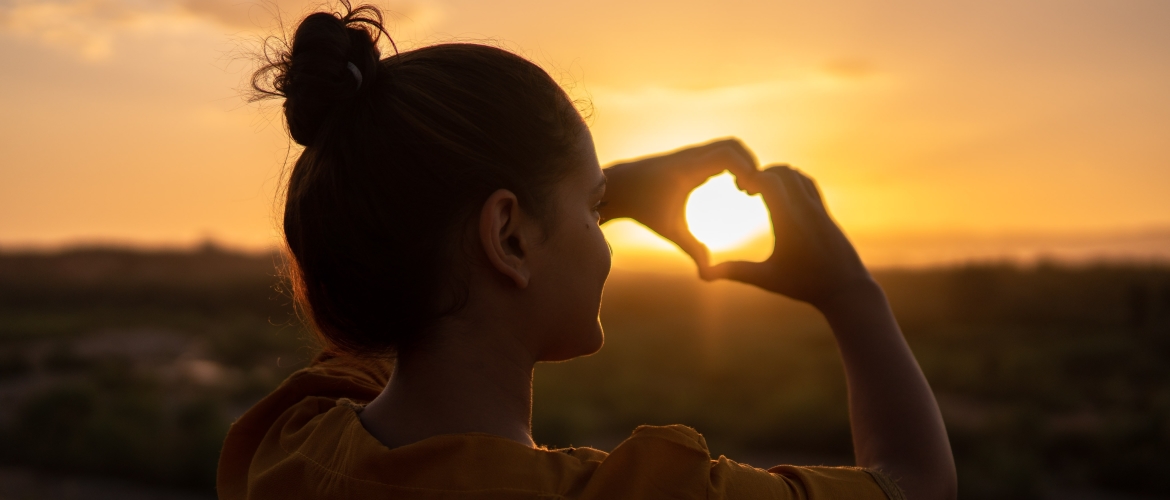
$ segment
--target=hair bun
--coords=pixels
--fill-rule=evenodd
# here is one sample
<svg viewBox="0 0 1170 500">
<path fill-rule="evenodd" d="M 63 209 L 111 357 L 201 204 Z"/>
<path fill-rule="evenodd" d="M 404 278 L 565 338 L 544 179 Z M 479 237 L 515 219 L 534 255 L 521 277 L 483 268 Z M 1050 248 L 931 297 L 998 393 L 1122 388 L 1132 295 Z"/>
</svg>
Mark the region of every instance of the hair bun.
<svg viewBox="0 0 1170 500">
<path fill-rule="evenodd" d="M 259 97 L 280 96 L 285 97 L 284 112 L 290 134 L 297 143 L 307 146 L 314 142 L 323 124 L 356 95 L 373 84 L 376 76 L 380 54 L 377 45 L 378 37 L 384 33 L 382 13 L 375 7 L 366 4 L 353 9 L 347 0 L 342 0 L 346 13 L 316 12 L 304 18 L 297 27 L 291 43 L 274 58 L 270 56 L 267 64 L 253 75 L 253 87 L 260 93 Z"/>
</svg>

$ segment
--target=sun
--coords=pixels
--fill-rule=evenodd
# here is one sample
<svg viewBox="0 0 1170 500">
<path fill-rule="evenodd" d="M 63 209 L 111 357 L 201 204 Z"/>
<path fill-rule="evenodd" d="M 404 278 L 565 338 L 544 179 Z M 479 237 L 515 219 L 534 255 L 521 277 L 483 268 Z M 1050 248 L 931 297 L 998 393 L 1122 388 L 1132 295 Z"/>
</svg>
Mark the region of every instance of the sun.
<svg viewBox="0 0 1170 500">
<path fill-rule="evenodd" d="M 758 240 L 763 237 L 770 234 L 770 222 L 765 203 L 759 195 L 751 196 L 738 190 L 731 174 L 726 172 L 713 177 L 693 191 L 688 198 L 685 211 L 687 223 L 693 235 L 707 246 L 713 253 L 728 252 Z"/>
</svg>

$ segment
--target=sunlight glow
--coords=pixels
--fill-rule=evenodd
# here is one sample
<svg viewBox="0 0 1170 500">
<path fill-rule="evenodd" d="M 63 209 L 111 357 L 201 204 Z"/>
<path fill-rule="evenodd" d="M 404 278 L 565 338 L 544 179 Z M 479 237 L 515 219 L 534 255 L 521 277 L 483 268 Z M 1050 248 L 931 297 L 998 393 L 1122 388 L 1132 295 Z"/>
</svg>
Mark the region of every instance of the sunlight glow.
<svg viewBox="0 0 1170 500">
<path fill-rule="evenodd" d="M 760 195 L 750 196 L 738 190 L 730 173 L 723 173 L 712 178 L 694 190 L 689 197 L 686 206 L 686 219 L 691 232 L 713 252 L 727 251 L 756 240 L 770 231 L 770 223 L 765 204 Z"/>
</svg>

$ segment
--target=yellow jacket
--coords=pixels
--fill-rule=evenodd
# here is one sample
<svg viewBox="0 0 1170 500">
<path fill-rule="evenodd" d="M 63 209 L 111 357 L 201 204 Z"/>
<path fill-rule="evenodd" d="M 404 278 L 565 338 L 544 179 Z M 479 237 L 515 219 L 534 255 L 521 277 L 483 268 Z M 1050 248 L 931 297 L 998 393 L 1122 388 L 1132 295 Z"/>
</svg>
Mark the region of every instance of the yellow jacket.
<svg viewBox="0 0 1170 500">
<path fill-rule="evenodd" d="M 740 464 L 722 457 L 713 460 L 701 435 L 686 426 L 642 426 L 610 453 L 588 448 L 534 449 L 505 438 L 475 433 L 438 436 L 389 450 L 366 431 L 356 416 L 362 405 L 379 394 L 389 378 L 391 363 L 321 356 L 312 365 L 291 375 L 279 388 L 253 407 L 231 427 L 221 453 L 216 484 L 220 500 L 265 499 L 288 500 L 307 499 L 577 499 L 880 499 L 903 500 L 898 487 L 881 473 L 860 468 L 777 466 L 767 471 Z"/>
</svg>

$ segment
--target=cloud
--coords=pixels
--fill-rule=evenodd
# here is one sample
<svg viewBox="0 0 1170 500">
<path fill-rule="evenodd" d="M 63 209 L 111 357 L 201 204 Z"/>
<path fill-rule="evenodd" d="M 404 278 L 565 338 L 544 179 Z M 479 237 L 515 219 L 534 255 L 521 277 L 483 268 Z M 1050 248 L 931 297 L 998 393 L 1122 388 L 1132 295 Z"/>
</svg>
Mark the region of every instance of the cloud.
<svg viewBox="0 0 1170 500">
<path fill-rule="evenodd" d="M 87 60 L 102 60 L 112 55 L 117 39 L 127 35 L 166 31 L 189 31 L 198 20 L 184 14 L 173 2 L 147 2 L 130 0 L 7 0 L 0 2 L 0 33 L 33 40 L 52 47 L 75 53 Z"/>
<path fill-rule="evenodd" d="M 823 67 L 823 71 L 830 76 L 846 80 L 857 80 L 869 77 L 876 73 L 876 69 L 873 63 L 867 59 L 852 57 L 845 57 L 828 61 Z"/>
<path fill-rule="evenodd" d="M 109 58 L 114 52 L 118 41 L 134 36 L 179 34 L 201 29 L 265 32 L 273 31 L 282 16 L 287 22 L 329 4 L 302 0 L 0 0 L 0 34 L 35 41 L 45 45 L 76 54 L 85 60 L 98 61 Z M 418 29 L 433 26 L 442 16 L 442 9 L 430 2 L 414 1 L 380 2 L 387 13 L 391 25 L 409 23 Z"/>
</svg>

